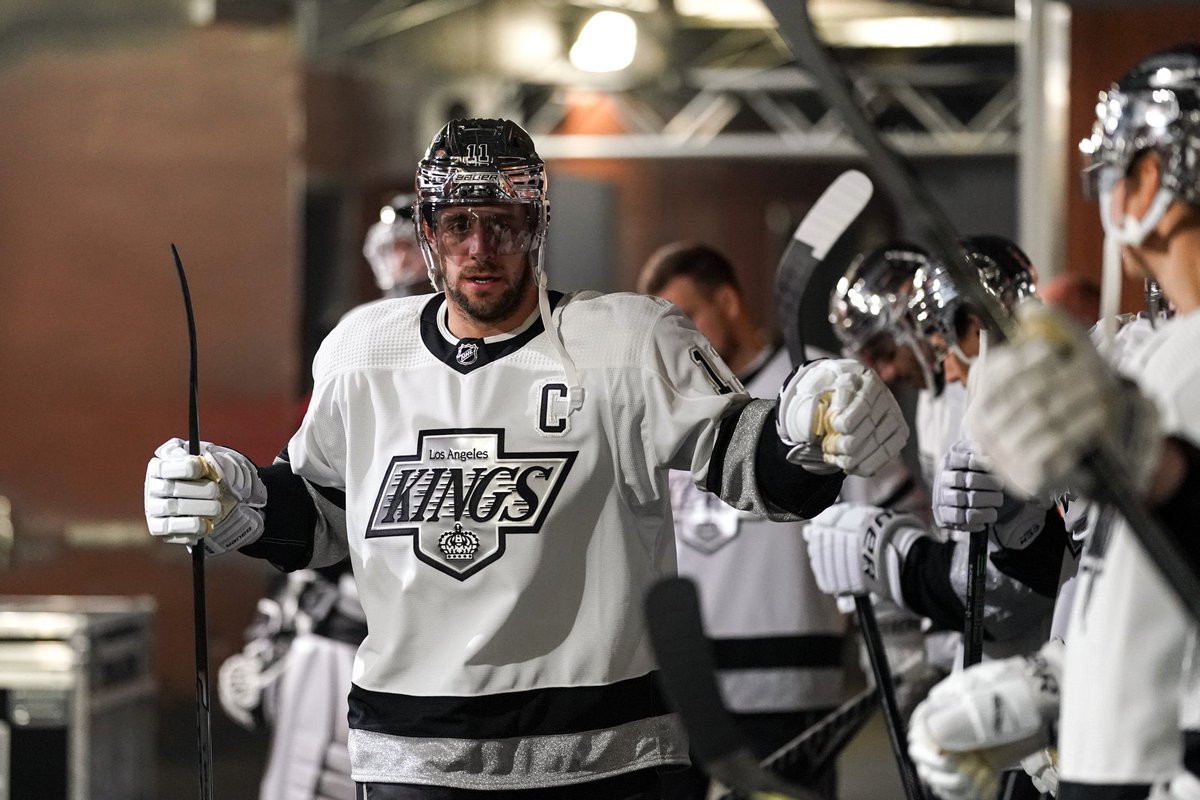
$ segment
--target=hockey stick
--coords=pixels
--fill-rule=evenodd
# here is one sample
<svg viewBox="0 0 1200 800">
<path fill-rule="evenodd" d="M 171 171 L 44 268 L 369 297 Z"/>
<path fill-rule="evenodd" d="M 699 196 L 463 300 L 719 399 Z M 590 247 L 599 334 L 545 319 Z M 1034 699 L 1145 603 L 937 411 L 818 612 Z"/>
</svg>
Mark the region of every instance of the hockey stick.
<svg viewBox="0 0 1200 800">
<path fill-rule="evenodd" d="M 205 590 L 205 556 L 203 544 L 189 545 L 192 567 L 194 644 L 197 700 L 197 720 L 200 776 L 199 791 L 200 800 L 212 800 L 212 765 L 208 662 L 207 620 Z M 186 313 L 189 344 L 189 453 L 194 456 L 200 456 L 198 420 L 198 369 L 197 346 L 193 309 L 185 273 L 175 245 L 171 243 L 171 250 L 182 293 Z"/>
<path fill-rule="evenodd" d="M 964 606 L 964 642 L 963 665 L 968 667 L 982 661 L 984 627 L 983 623 L 986 571 L 988 560 L 987 544 L 990 530 L 990 526 L 980 530 L 970 532 L 968 542 L 968 572 L 966 584 L 966 602 Z"/>
<path fill-rule="evenodd" d="M 761 766 L 786 779 L 805 784 L 811 783 L 830 768 L 849 742 L 858 733 L 878 707 L 879 697 L 876 687 L 872 684 L 778 749 L 761 762 Z M 737 795 L 732 790 L 718 796 L 717 800 L 733 800 Z"/>
<path fill-rule="evenodd" d="M 701 616 L 695 585 L 685 578 L 667 578 L 656 583 L 646 595 L 646 613 L 648 630 L 660 669 L 658 674 L 667 697 L 679 712 L 692 738 L 692 750 L 708 774 L 737 793 L 758 800 L 817 800 L 817 796 L 808 790 L 792 785 L 760 766 L 721 700 L 715 679 L 715 660 L 702 627 Z"/>
<path fill-rule="evenodd" d="M 993 334 L 993 343 L 1009 339 L 1020 332 L 1017 323 L 998 301 L 972 275 L 952 225 L 900 156 L 885 142 L 855 102 L 843 71 L 836 66 L 815 34 L 808 11 L 807 0 L 763 0 L 776 20 L 781 35 L 799 62 L 810 71 L 830 103 L 866 152 L 874 172 L 878 175 L 899 207 L 904 209 L 918 231 L 944 263 L 954 283 L 977 310 L 985 328 Z M 1101 502 L 1112 505 L 1125 519 L 1170 586 L 1194 617 L 1200 620 L 1200 577 L 1191 570 L 1190 562 L 1131 488 L 1133 483 L 1124 464 L 1099 449 L 1086 457 L 1084 465 L 1091 481 L 1086 489 Z"/>
<path fill-rule="evenodd" d="M 775 276 L 775 298 L 778 320 L 792 365 L 797 366 L 807 361 L 803 331 L 801 312 L 806 289 L 813 275 L 832 247 L 863 210 L 873 194 L 873 186 L 865 174 L 855 170 L 848 170 L 837 177 L 817 200 L 799 224 L 781 256 Z"/>
<path fill-rule="evenodd" d="M 861 212 L 872 195 L 873 185 L 862 172 L 848 171 L 837 178 L 817 201 L 801 223 L 781 259 L 776 275 L 776 294 L 777 312 L 793 366 L 799 366 L 806 361 L 800 320 L 804 291 L 813 273 L 829 250 Z M 872 605 L 868 597 L 857 597 L 855 601 L 855 610 L 880 696 L 886 725 L 907 797 L 911 800 L 921 800 L 923 795 L 907 750 L 904 723 L 895 697 L 890 670 Z"/>
</svg>

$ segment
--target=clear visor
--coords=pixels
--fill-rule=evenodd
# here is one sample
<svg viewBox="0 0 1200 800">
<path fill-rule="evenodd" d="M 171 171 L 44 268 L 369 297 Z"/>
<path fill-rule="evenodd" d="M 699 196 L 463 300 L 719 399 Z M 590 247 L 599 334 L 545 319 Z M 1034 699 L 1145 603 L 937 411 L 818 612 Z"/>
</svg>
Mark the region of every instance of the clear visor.
<svg viewBox="0 0 1200 800">
<path fill-rule="evenodd" d="M 485 206 L 453 205 L 437 208 L 432 213 L 431 226 L 436 247 L 445 256 L 466 256 L 481 253 L 508 255 L 527 253 L 533 248 L 536 236 L 537 226 L 533 218 L 533 209 L 527 204 L 486 205 Z"/>
</svg>

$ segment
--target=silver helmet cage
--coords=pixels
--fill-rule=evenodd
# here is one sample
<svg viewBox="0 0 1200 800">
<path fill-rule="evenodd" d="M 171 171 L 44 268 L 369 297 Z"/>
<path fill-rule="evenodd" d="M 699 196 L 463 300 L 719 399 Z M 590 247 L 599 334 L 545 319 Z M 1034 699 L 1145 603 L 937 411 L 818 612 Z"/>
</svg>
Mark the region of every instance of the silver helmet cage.
<svg viewBox="0 0 1200 800">
<path fill-rule="evenodd" d="M 1084 196 L 1098 200 L 1119 179 L 1127 174 L 1135 158 L 1143 152 L 1154 151 L 1161 157 L 1163 188 L 1179 199 L 1192 203 L 1200 203 L 1200 46 L 1192 45 L 1174 48 L 1142 59 L 1127 75 L 1100 94 L 1096 107 L 1096 119 L 1090 136 L 1080 142 L 1079 148 L 1084 158 L 1082 180 Z"/>
<path fill-rule="evenodd" d="M 438 257 L 426 231 L 434 227 L 437 209 L 449 205 L 527 204 L 533 231 L 529 246 L 532 262 L 537 263 L 536 254 L 543 244 L 548 223 L 547 177 L 544 163 L 536 152 L 531 137 L 516 122 L 500 119 L 460 119 L 451 121 L 436 134 L 418 165 L 416 176 L 417 206 L 420 218 L 417 226 L 418 240 L 431 280 L 439 290 L 443 288 Z"/>
</svg>

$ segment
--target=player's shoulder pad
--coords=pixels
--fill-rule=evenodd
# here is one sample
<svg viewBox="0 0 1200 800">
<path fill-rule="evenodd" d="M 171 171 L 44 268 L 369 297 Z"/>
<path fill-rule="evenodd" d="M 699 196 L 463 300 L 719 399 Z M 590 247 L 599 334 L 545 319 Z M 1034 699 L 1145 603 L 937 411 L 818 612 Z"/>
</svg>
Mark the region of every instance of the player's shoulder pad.
<svg viewBox="0 0 1200 800">
<path fill-rule="evenodd" d="M 625 292 L 607 293 L 589 291 L 566 295 L 556 307 L 554 315 L 565 344 L 573 357 L 595 364 L 628 363 L 643 357 L 648 341 L 656 335 L 663 319 L 673 315 L 687 321 L 673 306 L 657 297 Z"/>
<path fill-rule="evenodd" d="M 395 356 L 398 350 L 418 344 L 420 340 L 418 332 L 421 311 L 434 295 L 426 294 L 378 300 L 360 305 L 348 311 L 321 343 L 313 363 L 314 380 L 318 381 L 333 374 L 357 367 L 380 365 L 382 360 Z"/>
</svg>

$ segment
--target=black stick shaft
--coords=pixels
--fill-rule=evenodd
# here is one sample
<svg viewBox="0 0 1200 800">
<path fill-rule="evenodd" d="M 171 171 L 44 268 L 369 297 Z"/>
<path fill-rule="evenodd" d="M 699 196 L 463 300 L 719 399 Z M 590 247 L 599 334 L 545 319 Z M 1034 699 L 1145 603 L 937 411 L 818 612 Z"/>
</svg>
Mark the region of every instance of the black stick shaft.
<svg viewBox="0 0 1200 800">
<path fill-rule="evenodd" d="M 969 534 L 968 553 L 967 597 L 965 607 L 963 665 L 969 667 L 982 661 L 984 628 L 983 624 L 984 604 L 988 550 L 987 546 L 989 529 L 985 528 L 979 531 L 973 531 Z"/>
<path fill-rule="evenodd" d="M 954 283 L 976 309 L 993 342 L 1003 342 L 1020 332 L 1016 321 L 973 275 L 957 242 L 958 237 L 952 224 L 903 159 L 886 143 L 856 103 L 843 71 L 834 63 L 815 34 L 805 0 L 763 0 L 779 25 L 779 32 L 798 61 L 812 73 L 831 107 L 836 110 L 867 155 L 872 169 L 888 189 L 898 207 L 905 210 L 921 238 L 944 263 Z M 1132 488 L 1133 483 L 1124 465 L 1105 452 L 1096 451 L 1083 461 L 1092 486 L 1088 487 L 1094 498 L 1117 509 L 1171 587 L 1195 619 L 1200 619 L 1200 577 L 1191 570 L 1188 560 Z"/>
<path fill-rule="evenodd" d="M 192 570 L 194 639 L 197 707 L 197 727 L 199 766 L 199 800 L 212 800 L 212 772 L 211 723 L 208 664 L 208 647 L 205 587 L 205 554 L 203 545 L 199 543 L 190 547 Z M 200 456 L 198 417 L 198 372 L 197 341 L 192 303 L 185 273 L 176 248 L 172 243 L 171 249 L 182 293 L 186 313 L 189 344 L 189 454 Z"/>
<path fill-rule="evenodd" d="M 885 724 L 907 800 L 924 800 L 923 789 L 907 750 L 907 738 L 903 720 L 895 694 L 893 680 L 872 604 L 869 595 L 855 596 L 855 606 L 858 620 L 879 693 Z"/>
</svg>

